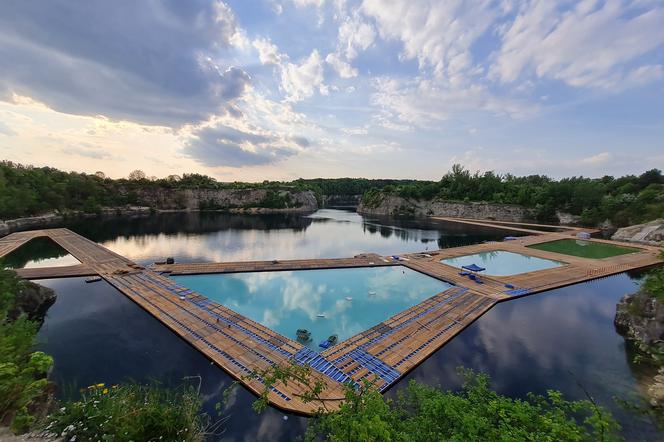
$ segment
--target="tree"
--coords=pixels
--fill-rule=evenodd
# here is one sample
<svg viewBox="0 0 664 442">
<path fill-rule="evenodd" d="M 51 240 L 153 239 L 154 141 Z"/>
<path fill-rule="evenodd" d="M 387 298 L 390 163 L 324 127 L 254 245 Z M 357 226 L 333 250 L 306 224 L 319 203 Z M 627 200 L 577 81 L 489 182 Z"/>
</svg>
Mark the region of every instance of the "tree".
<svg viewBox="0 0 664 442">
<path fill-rule="evenodd" d="M 131 171 L 127 178 L 132 181 L 138 181 L 145 180 L 146 178 L 146 173 L 141 170 L 136 169 L 138 170 Z"/>
<path fill-rule="evenodd" d="M 97 171 L 93 174 L 97 177 L 101 179 L 105 179 L 106 177 L 105 173 L 101 171 Z"/>
</svg>

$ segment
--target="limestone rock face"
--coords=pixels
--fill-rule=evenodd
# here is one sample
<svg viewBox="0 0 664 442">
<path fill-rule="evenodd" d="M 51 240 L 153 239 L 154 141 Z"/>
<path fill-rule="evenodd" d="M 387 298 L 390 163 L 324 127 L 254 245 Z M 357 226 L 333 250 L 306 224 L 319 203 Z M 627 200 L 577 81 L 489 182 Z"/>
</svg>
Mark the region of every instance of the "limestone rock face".
<svg viewBox="0 0 664 442">
<path fill-rule="evenodd" d="M 532 213 L 524 207 L 516 205 L 486 203 L 482 202 L 456 202 L 437 200 L 417 200 L 391 195 L 386 195 L 376 204 L 368 204 L 362 200 L 357 210 L 360 213 L 372 215 L 403 215 L 426 216 L 437 216 L 476 219 L 487 219 L 511 222 L 522 222 L 532 220 Z"/>
<path fill-rule="evenodd" d="M 195 210 L 218 209 L 222 210 L 241 209 L 263 209 L 263 211 L 273 211 L 304 212 L 316 210 L 319 206 L 312 191 L 300 191 L 288 189 L 178 189 L 171 190 L 167 189 L 154 189 L 146 188 L 138 191 L 136 197 L 140 205 L 151 207 L 157 210 Z M 283 207 L 266 207 L 266 201 L 275 196 L 290 201 Z"/>
<path fill-rule="evenodd" d="M 30 319 L 41 322 L 48 309 L 56 300 L 56 294 L 52 289 L 39 285 L 29 281 L 23 281 L 22 288 L 16 299 L 16 304 L 12 310 L 8 314 L 10 320 L 13 320 L 24 314 Z"/>
<path fill-rule="evenodd" d="M 618 332 L 635 344 L 639 351 L 655 364 L 659 366 L 657 374 L 645 381 L 645 390 L 649 398 L 650 404 L 655 407 L 664 409 L 664 303 L 658 299 L 642 291 L 633 294 L 629 294 L 622 298 L 618 304 L 614 323 Z"/>
<path fill-rule="evenodd" d="M 660 343 L 664 342 L 664 304 L 656 298 L 642 291 L 633 294 L 627 295 L 620 300 L 617 306 L 614 322 L 617 330 L 629 339 L 633 340 L 638 347 L 645 353 L 651 353 L 652 348 Z"/>
<path fill-rule="evenodd" d="M 37 216 L 6 220 L 0 220 L 0 237 L 16 231 L 44 228 L 58 225 L 68 217 L 95 217 L 99 215 L 108 216 L 145 215 L 155 211 L 181 211 L 220 210 L 243 213 L 303 213 L 312 212 L 318 209 L 318 202 L 315 195 L 312 191 L 301 191 L 290 189 L 145 189 L 137 192 L 136 196 L 138 205 L 132 206 L 102 208 L 99 213 L 85 213 L 77 211 L 61 212 L 55 212 Z"/>
<path fill-rule="evenodd" d="M 647 223 L 625 227 L 617 230 L 612 237 L 613 240 L 626 241 L 654 245 L 664 245 L 664 218 L 660 218 Z"/>
</svg>

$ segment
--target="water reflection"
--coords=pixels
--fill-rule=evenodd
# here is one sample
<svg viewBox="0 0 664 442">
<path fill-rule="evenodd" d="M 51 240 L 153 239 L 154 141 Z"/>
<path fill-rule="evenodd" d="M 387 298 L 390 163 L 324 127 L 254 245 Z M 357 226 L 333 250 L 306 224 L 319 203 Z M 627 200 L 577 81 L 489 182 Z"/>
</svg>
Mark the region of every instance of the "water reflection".
<svg viewBox="0 0 664 442">
<path fill-rule="evenodd" d="M 5 256 L 2 260 L 2 266 L 6 268 L 16 269 L 25 268 L 37 268 L 66 266 L 80 264 L 80 262 L 54 241 L 47 237 L 38 237 L 30 240 Z"/>
<path fill-rule="evenodd" d="M 223 400 L 223 391 L 232 384 L 233 379 L 135 304 L 106 283 L 84 284 L 84 278 L 69 278 L 39 281 L 57 292 L 58 299 L 48 312 L 38 336 L 39 342 L 38 348 L 51 354 L 56 361 L 50 378 L 59 385 L 58 396 L 63 397 L 77 396 L 79 388 L 99 382 L 111 384 L 129 380 L 140 382 L 158 381 L 168 386 L 178 386 L 185 376 L 201 376 L 205 411 L 215 417 L 215 404 Z M 291 415 L 284 421 L 284 414 L 274 409 L 269 409 L 259 416 L 250 409 L 255 396 L 239 387 L 233 394 L 224 415 L 229 417 L 222 440 L 234 441 L 255 440 L 292 440 L 303 431 L 307 420 Z"/>
<path fill-rule="evenodd" d="M 577 378 L 603 406 L 610 407 L 619 419 L 629 440 L 663 440 L 650 418 L 630 415 L 615 405 L 612 396 L 633 397 L 639 373 L 637 367 L 629 364 L 623 338 L 614 331 L 612 320 L 618 299 L 635 288 L 636 274 L 624 274 L 593 282 L 576 285 L 498 305 L 407 376 L 428 383 L 455 389 L 459 384 L 454 371 L 460 365 L 489 372 L 499 392 L 521 397 L 531 390 L 542 393 L 547 388 L 558 388 L 571 398 L 584 398 L 576 383 Z M 162 215 L 135 220 L 91 222 L 74 229 L 133 259 L 150 262 L 168 255 L 183 260 L 209 261 L 215 259 L 269 259 L 275 257 L 348 256 L 363 250 L 389 254 L 434 248 L 441 244 L 469 243 L 502 238 L 509 233 L 477 229 L 461 225 L 452 227 L 428 221 L 368 218 L 341 211 L 330 212 L 320 211 L 315 217 L 297 216 L 237 216 L 217 214 L 184 214 Z M 55 357 L 54 379 L 63 387 L 61 394 L 95 382 L 113 383 L 129 378 L 141 381 L 157 379 L 168 384 L 178 384 L 183 376 L 202 375 L 206 409 L 213 413 L 213 405 L 222 399 L 221 392 L 231 381 L 230 377 L 132 302 L 104 283 L 85 284 L 81 278 L 42 281 L 57 291 L 58 299 L 48 313 L 40 335 L 40 347 Z M 284 422 L 282 413 L 272 409 L 258 416 L 249 408 L 254 396 L 240 388 L 233 396 L 225 441 L 263 440 L 290 441 L 302 432 L 306 420 L 292 416 Z M 389 393 L 394 393 L 406 384 L 402 382 Z M 380 236 L 380 229 L 392 235 Z"/>
<path fill-rule="evenodd" d="M 184 276 L 173 276 L 174 280 L 292 339 L 297 339 L 296 330 L 305 328 L 311 332 L 312 341 L 307 344 L 316 351 L 320 342 L 335 334 L 342 341 L 381 322 L 429 297 L 452 286 L 443 282 L 406 268 L 396 267 L 337 269 Z"/>
<path fill-rule="evenodd" d="M 102 219 L 95 222 L 74 223 L 69 225 L 71 229 L 104 245 L 114 251 L 144 264 L 172 256 L 182 262 L 260 260 L 323 257 L 346 257 L 365 252 L 388 254 L 414 252 L 437 248 L 478 243 L 483 241 L 500 239 L 510 232 L 453 223 L 446 223 L 424 219 L 364 217 L 348 210 L 322 209 L 310 215 L 281 214 L 277 215 L 235 215 L 220 213 L 172 213 L 125 220 Z"/>
<path fill-rule="evenodd" d="M 624 339 L 614 331 L 613 322 L 616 304 L 622 296 L 635 290 L 636 282 L 626 274 L 576 285 L 499 304 L 464 331 L 410 374 L 407 378 L 452 389 L 460 387 L 460 381 L 455 372 L 456 366 L 466 366 L 491 374 L 494 387 L 500 392 L 513 396 L 524 397 L 530 391 L 544 394 L 548 388 L 558 389 L 570 398 L 585 399 L 584 393 L 576 382 L 580 382 L 600 404 L 609 408 L 620 421 L 628 440 L 655 440 L 662 436 L 651 418 L 628 413 L 613 400 L 615 396 L 645 404 L 635 393 L 637 388 L 638 368 L 627 362 Z"/>
</svg>

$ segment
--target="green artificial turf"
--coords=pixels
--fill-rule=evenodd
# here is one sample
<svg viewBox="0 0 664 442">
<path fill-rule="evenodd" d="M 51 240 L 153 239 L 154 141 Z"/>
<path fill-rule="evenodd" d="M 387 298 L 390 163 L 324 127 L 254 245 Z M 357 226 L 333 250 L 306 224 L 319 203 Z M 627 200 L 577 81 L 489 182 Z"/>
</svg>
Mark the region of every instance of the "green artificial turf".
<svg viewBox="0 0 664 442">
<path fill-rule="evenodd" d="M 598 259 L 621 255 L 639 251 L 639 249 L 626 247 L 622 247 L 609 244 L 571 239 L 563 239 L 554 241 L 531 245 L 529 247 L 541 250 L 580 257 Z"/>
</svg>

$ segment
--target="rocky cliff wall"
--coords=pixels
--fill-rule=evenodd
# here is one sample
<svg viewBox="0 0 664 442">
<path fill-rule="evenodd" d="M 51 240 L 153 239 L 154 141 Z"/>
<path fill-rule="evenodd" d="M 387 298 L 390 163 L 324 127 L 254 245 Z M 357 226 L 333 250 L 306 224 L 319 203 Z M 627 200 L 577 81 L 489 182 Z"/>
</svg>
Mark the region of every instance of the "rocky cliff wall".
<svg viewBox="0 0 664 442">
<path fill-rule="evenodd" d="M 0 236 L 16 231 L 43 228 L 60 224 L 68 217 L 92 217 L 100 215 L 122 216 L 127 215 L 147 214 L 153 211 L 183 211 L 218 210 L 241 213 L 304 213 L 318 210 L 318 204 L 314 193 L 310 191 L 276 190 L 260 189 L 221 189 L 217 190 L 201 189 L 185 189 L 181 190 L 161 189 L 142 189 L 135 193 L 137 205 L 124 207 L 102 208 L 99 213 L 89 214 L 77 211 L 70 211 L 63 213 L 49 213 L 38 216 L 6 220 L 0 220 Z"/>
<path fill-rule="evenodd" d="M 391 195 L 384 196 L 378 201 L 373 201 L 369 204 L 362 200 L 357 210 L 360 213 L 374 215 L 404 215 L 427 216 L 438 216 L 477 219 L 487 219 L 512 222 L 522 222 L 532 220 L 532 215 L 529 210 L 521 206 L 516 205 L 498 204 L 478 202 L 455 202 L 435 200 L 428 200 L 420 201 Z"/>
<path fill-rule="evenodd" d="M 147 188 L 136 192 L 137 203 L 142 206 L 146 206 L 159 210 L 197 210 L 264 209 L 274 211 L 305 212 L 316 210 L 318 206 L 314 193 L 310 191 L 304 191 L 260 189 L 153 189 Z"/>
</svg>

